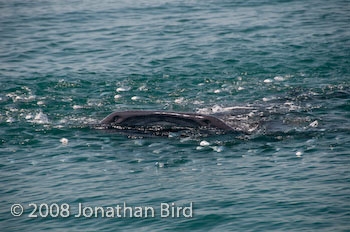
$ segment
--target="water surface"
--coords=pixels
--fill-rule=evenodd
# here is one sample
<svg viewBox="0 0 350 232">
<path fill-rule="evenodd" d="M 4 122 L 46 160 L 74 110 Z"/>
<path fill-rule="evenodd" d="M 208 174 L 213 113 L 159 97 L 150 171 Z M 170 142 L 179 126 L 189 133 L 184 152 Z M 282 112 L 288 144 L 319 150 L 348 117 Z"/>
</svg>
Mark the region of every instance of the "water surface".
<svg viewBox="0 0 350 232">
<path fill-rule="evenodd" d="M 195 1 L 32 1 L 8 1 L 0 0 L 0 231 L 175 231 L 350 231 L 350 116 L 350 2 L 345 0 L 275 1 Z M 224 120 L 237 122 L 250 133 L 202 137 L 141 138 L 92 129 L 89 125 L 96 123 L 113 111 L 130 109 L 192 112 L 221 115 Z M 193 202 L 194 214 L 192 218 L 162 218 L 158 215 L 153 218 L 27 218 L 30 211 L 28 204 L 33 203 L 67 203 L 75 207 L 80 203 L 89 206 L 114 206 L 125 202 L 129 205 L 159 207 L 161 203 L 175 203 L 180 206 Z M 25 213 L 20 217 L 12 217 L 10 209 L 15 202 L 25 205 Z"/>
</svg>

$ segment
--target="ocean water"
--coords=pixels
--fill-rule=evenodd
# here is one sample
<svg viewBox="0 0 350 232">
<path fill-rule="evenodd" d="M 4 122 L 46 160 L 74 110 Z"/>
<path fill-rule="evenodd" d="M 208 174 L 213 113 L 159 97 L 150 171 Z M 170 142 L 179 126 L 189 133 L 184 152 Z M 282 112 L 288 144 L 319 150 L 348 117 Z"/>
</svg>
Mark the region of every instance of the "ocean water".
<svg viewBox="0 0 350 232">
<path fill-rule="evenodd" d="M 154 0 L 94 1 L 0 0 L 0 231 L 275 231 L 350 231 L 350 2 L 346 0 L 325 1 L 251 0 L 203 0 L 162 1 Z M 118 110 L 159 110 L 216 114 L 228 123 L 235 122 L 242 130 L 236 134 L 209 136 L 142 137 L 99 130 L 92 126 L 109 114 Z M 131 207 L 154 207 L 155 217 L 107 217 L 101 214 L 76 217 L 80 203 L 85 207 L 110 207 L 123 206 L 124 202 Z M 161 216 L 161 203 L 189 208 L 192 201 L 192 215 Z M 22 216 L 12 216 L 11 209 L 12 204 L 21 204 L 24 210 Z M 64 217 L 67 204 L 70 216 Z M 33 209 L 36 219 L 30 216 Z"/>
</svg>

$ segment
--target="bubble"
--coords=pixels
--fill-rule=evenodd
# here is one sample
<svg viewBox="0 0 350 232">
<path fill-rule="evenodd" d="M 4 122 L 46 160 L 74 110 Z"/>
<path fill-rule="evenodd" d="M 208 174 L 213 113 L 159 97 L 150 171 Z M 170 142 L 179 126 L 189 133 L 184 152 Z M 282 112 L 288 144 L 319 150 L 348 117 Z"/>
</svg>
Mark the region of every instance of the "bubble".
<svg viewBox="0 0 350 232">
<path fill-rule="evenodd" d="M 67 145 L 68 143 L 68 139 L 66 138 L 61 138 L 60 141 L 63 145 Z"/>
<path fill-rule="evenodd" d="M 210 144 L 210 143 L 204 140 L 200 142 L 200 146 L 209 146 Z"/>
</svg>

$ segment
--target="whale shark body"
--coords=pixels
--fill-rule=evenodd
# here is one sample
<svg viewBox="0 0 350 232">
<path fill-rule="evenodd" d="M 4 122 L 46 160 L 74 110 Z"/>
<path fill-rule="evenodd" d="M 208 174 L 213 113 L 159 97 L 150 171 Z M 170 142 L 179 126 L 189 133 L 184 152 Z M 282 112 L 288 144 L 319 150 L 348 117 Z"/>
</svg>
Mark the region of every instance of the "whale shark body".
<svg viewBox="0 0 350 232">
<path fill-rule="evenodd" d="M 97 129 L 101 129 L 111 133 L 115 132 L 129 135 L 142 136 L 193 137 L 201 137 L 205 136 L 228 134 L 240 137 L 259 135 L 268 135 L 272 136 L 290 133 L 297 133 L 298 130 L 307 130 L 311 131 L 316 130 L 310 123 L 310 119 L 297 118 L 293 112 L 286 113 L 268 109 L 255 107 L 232 107 L 226 112 L 209 114 L 159 111 L 141 111 L 143 110 L 114 112 L 106 117 L 98 124 L 94 126 Z"/>
<path fill-rule="evenodd" d="M 189 131 L 193 132 L 194 131 L 202 133 L 219 134 L 236 131 L 231 127 L 220 119 L 214 116 L 195 113 L 168 112 L 164 111 L 124 111 L 122 112 L 115 112 L 109 115 L 100 122 L 100 126 L 104 129 L 112 129 L 120 132 L 139 133 L 167 136 L 171 133 L 185 133 Z"/>
</svg>

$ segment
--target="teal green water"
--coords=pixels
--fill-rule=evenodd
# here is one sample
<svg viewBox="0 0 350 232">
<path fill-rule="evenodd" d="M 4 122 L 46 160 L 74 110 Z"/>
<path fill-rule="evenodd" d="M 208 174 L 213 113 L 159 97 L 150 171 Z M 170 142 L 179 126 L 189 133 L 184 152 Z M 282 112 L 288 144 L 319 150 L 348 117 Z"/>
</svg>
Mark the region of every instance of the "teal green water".
<svg viewBox="0 0 350 232">
<path fill-rule="evenodd" d="M 326 1 L 322 0 L 298 1 L 277 0 L 219 1 L 107 1 L 8 1 L 0 0 L 0 231 L 7 231 L 296 231 L 350 231 L 350 2 L 345 0 Z M 213 136 L 144 138 L 100 131 L 90 126 L 114 111 L 132 109 L 176 111 L 217 114 L 228 123 L 232 121 L 241 126 L 243 133 Z M 88 206 L 114 207 L 125 203 L 129 206 L 150 206 L 157 210 L 154 218 L 106 218 L 44 217 L 30 218 L 29 214 L 34 209 L 29 204 L 70 204 L 73 216 L 79 203 Z M 160 204 L 173 202 L 178 206 L 187 206 L 193 201 L 193 217 L 160 218 Z M 24 212 L 20 217 L 11 216 L 10 208 L 14 203 L 23 204 Z"/>
</svg>

